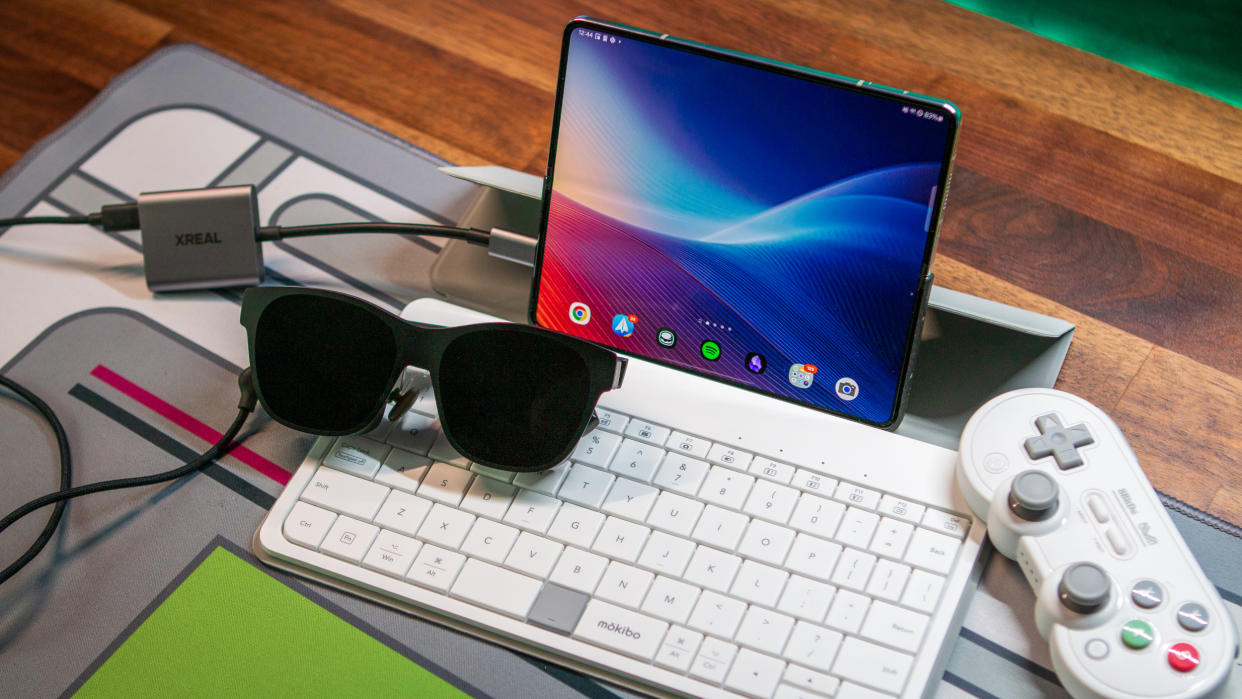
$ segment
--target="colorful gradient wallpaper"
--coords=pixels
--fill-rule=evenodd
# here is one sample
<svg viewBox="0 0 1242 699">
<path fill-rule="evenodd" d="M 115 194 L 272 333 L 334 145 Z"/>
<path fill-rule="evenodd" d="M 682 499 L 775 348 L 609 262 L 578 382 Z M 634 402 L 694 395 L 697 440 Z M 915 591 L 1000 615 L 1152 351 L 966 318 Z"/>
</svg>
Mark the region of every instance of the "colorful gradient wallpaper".
<svg viewBox="0 0 1242 699">
<path fill-rule="evenodd" d="M 551 169 L 552 181 L 537 294 L 536 323 L 617 349 L 879 424 L 892 419 L 923 264 L 931 243 L 928 228 L 954 133 L 954 115 L 633 38 L 577 28 L 571 34 Z M 791 366 L 800 364 L 798 381 L 791 381 Z"/>
</svg>

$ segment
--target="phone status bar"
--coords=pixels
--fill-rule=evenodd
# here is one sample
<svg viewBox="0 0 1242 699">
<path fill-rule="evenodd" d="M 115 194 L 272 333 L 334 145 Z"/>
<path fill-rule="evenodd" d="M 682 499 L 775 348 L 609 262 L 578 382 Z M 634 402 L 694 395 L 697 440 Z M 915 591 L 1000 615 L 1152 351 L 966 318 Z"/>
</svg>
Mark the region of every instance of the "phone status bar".
<svg viewBox="0 0 1242 699">
<path fill-rule="evenodd" d="M 605 33 L 581 28 L 577 30 L 577 34 L 585 38 L 611 44 L 619 44 L 622 40 L 615 36 Z"/>
<path fill-rule="evenodd" d="M 931 121 L 944 122 L 944 116 L 933 111 L 910 106 L 902 105 L 902 112 L 918 118 Z"/>
</svg>

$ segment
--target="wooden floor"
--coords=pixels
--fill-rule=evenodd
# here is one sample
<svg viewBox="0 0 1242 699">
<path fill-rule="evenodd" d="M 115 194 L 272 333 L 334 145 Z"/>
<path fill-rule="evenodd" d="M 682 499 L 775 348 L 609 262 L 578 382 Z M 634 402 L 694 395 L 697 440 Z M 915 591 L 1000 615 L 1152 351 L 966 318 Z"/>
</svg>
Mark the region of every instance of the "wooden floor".
<svg viewBox="0 0 1242 699">
<path fill-rule="evenodd" d="M 1080 325 L 1058 386 L 1086 397 L 1114 415 L 1157 488 L 1232 522 L 1242 523 L 1242 112 L 1222 103 L 936 0 L 754 0 L 739 2 L 634 0 L 613 4 L 553 1 L 459 2 L 245 0 L 241 2 L 3 0 L 0 7 L 0 166 L 4 169 L 83 106 L 115 76 L 163 45 L 198 42 L 311 96 L 459 164 L 499 164 L 542 175 L 545 166 L 561 28 L 573 15 L 586 14 L 942 97 L 957 103 L 966 116 L 935 270 L 942 285 L 1069 319 Z"/>
</svg>

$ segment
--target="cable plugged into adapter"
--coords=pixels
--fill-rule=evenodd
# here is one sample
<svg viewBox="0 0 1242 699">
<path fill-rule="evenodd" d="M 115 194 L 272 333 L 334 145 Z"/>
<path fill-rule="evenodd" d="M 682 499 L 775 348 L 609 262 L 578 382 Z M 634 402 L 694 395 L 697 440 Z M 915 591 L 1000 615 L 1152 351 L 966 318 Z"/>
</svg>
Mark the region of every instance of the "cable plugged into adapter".
<svg viewBox="0 0 1242 699">
<path fill-rule="evenodd" d="M 143 193 L 138 201 L 104 206 L 100 211 L 83 216 L 51 216 L 0 218 L 0 229 L 15 225 L 50 224 L 90 224 L 108 232 L 141 230 L 147 287 L 154 292 L 164 292 L 258 285 L 265 278 L 261 243 L 291 238 L 355 233 L 418 235 L 451 238 L 489 247 L 489 255 L 531 268 L 534 264 L 538 240 L 500 229 L 485 230 L 433 224 L 374 222 L 355 222 L 283 227 L 279 226 L 259 227 L 256 189 L 250 185 Z"/>
</svg>

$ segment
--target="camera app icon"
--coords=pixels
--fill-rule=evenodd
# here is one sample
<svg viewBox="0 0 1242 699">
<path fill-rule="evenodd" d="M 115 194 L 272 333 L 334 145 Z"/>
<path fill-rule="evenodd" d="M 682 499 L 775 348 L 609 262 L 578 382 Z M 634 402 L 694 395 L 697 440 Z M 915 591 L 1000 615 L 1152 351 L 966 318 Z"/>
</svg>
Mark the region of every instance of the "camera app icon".
<svg viewBox="0 0 1242 699">
<path fill-rule="evenodd" d="M 859 388 L 858 383 L 850 377 L 843 377 L 838 380 L 835 386 L 835 392 L 838 398 L 845 401 L 852 401 L 858 396 Z"/>
</svg>

